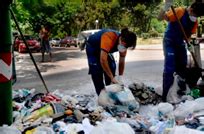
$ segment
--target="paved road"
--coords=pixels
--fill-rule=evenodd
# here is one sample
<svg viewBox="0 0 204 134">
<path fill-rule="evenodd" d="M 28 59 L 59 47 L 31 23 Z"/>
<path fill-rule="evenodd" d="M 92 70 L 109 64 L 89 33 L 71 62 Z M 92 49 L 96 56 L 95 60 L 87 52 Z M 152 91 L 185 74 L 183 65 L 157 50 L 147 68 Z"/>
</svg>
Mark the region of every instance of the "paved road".
<svg viewBox="0 0 204 134">
<path fill-rule="evenodd" d="M 41 53 L 34 53 L 33 55 L 36 61 L 46 83 L 50 91 L 53 91 L 57 89 L 66 92 L 70 93 L 74 93 L 78 92 L 87 94 L 91 93 L 95 93 L 93 85 L 89 75 L 88 74 L 87 61 L 85 52 L 75 48 L 71 47 L 72 48 L 53 48 L 53 58 L 54 56 L 53 62 L 45 62 L 43 63 L 39 62 L 41 59 Z M 142 46 L 138 45 L 136 50 L 132 51 L 133 50 L 128 50 L 128 54 L 126 60 L 127 61 L 125 71 L 125 84 L 129 84 L 133 82 L 143 82 L 149 85 L 156 87 L 161 87 L 162 74 L 163 64 L 163 53 L 161 45 L 148 45 Z M 13 89 L 28 88 L 34 88 L 40 92 L 44 92 L 45 90 L 42 83 L 28 54 L 21 54 L 15 53 L 16 64 L 17 76 L 17 83 L 13 85 Z M 46 55 L 46 59 L 48 59 L 48 55 Z M 202 48 L 201 55 L 202 55 L 203 50 Z M 116 54 L 115 56 L 117 59 L 118 57 Z"/>
</svg>

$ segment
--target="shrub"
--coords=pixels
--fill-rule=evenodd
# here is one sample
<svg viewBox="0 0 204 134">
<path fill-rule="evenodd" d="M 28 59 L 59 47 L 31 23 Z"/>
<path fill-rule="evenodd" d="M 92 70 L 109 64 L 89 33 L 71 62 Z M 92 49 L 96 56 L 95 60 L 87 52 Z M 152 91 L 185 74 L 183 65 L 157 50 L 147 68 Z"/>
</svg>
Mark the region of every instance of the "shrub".
<svg viewBox="0 0 204 134">
<path fill-rule="evenodd" d="M 158 32 L 154 30 L 150 30 L 149 33 L 150 37 L 158 37 L 159 35 L 159 33 Z"/>
<path fill-rule="evenodd" d="M 143 39 L 146 39 L 150 37 L 150 34 L 148 33 L 142 33 L 141 36 Z"/>
</svg>

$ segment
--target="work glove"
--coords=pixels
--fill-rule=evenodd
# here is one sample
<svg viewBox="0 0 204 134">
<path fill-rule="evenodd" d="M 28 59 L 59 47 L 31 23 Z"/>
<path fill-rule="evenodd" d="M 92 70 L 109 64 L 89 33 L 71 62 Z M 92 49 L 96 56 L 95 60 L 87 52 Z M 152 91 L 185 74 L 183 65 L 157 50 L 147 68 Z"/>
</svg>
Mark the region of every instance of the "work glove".
<svg viewBox="0 0 204 134">
<path fill-rule="evenodd" d="M 172 4 L 173 6 L 173 0 L 165 0 L 164 9 L 164 11 L 168 11 L 171 6 Z"/>
<path fill-rule="evenodd" d="M 120 85 L 124 85 L 123 78 L 122 74 L 121 76 L 120 74 L 118 77 L 118 82 Z"/>
</svg>

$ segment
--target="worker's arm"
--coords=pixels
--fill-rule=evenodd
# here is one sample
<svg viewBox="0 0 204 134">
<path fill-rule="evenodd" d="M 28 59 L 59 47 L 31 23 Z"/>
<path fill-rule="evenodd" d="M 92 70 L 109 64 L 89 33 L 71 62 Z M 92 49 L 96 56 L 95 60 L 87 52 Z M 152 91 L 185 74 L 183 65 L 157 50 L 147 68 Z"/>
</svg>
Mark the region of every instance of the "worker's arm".
<svg viewBox="0 0 204 134">
<path fill-rule="evenodd" d="M 164 7 L 162 8 L 161 9 L 159 14 L 157 18 L 159 19 L 157 20 L 165 20 L 171 22 L 177 21 L 176 18 L 176 17 L 171 9 L 171 7 L 173 4 L 173 0 L 165 0 Z M 178 18 L 179 19 L 182 17 L 185 12 L 185 8 L 179 7 L 174 9 L 176 10 L 175 11 Z"/>
<path fill-rule="evenodd" d="M 198 21 L 196 21 L 193 28 L 191 32 L 193 33 L 191 34 L 195 34 L 197 31 L 198 25 Z"/>
<path fill-rule="evenodd" d="M 119 60 L 119 76 L 123 75 L 125 66 L 125 59 L 127 51 L 127 50 L 123 52 L 119 52 L 120 55 Z"/>
<path fill-rule="evenodd" d="M 100 62 L 102 67 L 105 72 L 109 77 L 110 78 L 112 83 L 117 83 L 117 82 L 114 77 L 109 66 L 108 59 L 108 53 L 103 50 L 101 50 L 100 58 Z"/>
<path fill-rule="evenodd" d="M 117 39 L 117 35 L 115 33 L 111 32 L 107 32 L 103 34 L 101 38 L 101 46 L 100 61 L 101 65 L 103 69 L 109 77 L 110 78 L 112 83 L 118 83 L 115 79 L 113 74 L 112 74 L 111 70 L 109 66 L 108 59 L 108 55 L 110 51 L 114 46 L 115 42 Z"/>
<path fill-rule="evenodd" d="M 162 9 L 161 8 L 160 14 L 158 18 L 160 20 L 165 20 L 170 22 L 174 22 L 177 21 L 176 17 L 173 12 L 172 10 L 165 11 Z M 179 7 L 177 8 L 175 8 L 175 12 L 179 20 L 182 16 L 183 16 L 185 12 L 185 8 Z"/>
<path fill-rule="evenodd" d="M 168 11 L 173 3 L 173 0 L 166 0 L 164 1 L 164 5 L 160 10 L 160 12 L 157 18 L 157 19 L 161 21 L 161 20 L 165 20 L 165 15 L 166 11 Z"/>
</svg>

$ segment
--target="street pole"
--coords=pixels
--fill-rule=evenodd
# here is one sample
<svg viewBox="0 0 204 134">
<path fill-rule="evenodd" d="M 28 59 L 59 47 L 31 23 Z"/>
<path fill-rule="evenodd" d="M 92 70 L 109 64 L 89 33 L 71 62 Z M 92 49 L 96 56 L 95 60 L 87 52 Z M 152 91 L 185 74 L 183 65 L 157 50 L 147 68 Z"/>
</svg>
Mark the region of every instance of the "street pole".
<svg viewBox="0 0 204 134">
<path fill-rule="evenodd" d="M 12 47 L 11 32 L 10 12 L 9 11 L 10 5 L 12 2 L 12 0 L 0 0 L 0 123 L 1 127 L 3 124 L 11 125 L 13 121 L 12 113 L 12 84 L 11 80 L 12 74 L 12 55 L 11 48 Z"/>
<path fill-rule="evenodd" d="M 98 29 L 98 26 L 99 20 L 95 20 L 96 27 L 94 28 L 97 29 Z"/>
</svg>

